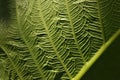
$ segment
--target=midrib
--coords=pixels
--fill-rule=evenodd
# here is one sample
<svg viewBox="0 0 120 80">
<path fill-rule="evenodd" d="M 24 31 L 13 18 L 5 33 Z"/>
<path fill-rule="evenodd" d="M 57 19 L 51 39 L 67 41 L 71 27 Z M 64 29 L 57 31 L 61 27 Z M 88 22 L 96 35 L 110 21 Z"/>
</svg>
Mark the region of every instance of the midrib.
<svg viewBox="0 0 120 80">
<path fill-rule="evenodd" d="M 39 15 L 44 27 L 45 27 L 45 29 L 47 34 L 52 47 L 55 53 L 58 58 L 58 59 L 63 67 L 65 71 L 71 80 L 72 78 L 72 76 L 68 70 L 66 66 L 62 60 L 58 52 L 57 51 L 57 50 L 52 39 L 50 35 L 50 32 L 47 26 L 48 26 L 45 21 L 43 17 L 42 9 L 40 5 L 39 7 L 40 11 Z"/>
<path fill-rule="evenodd" d="M 78 49 L 80 56 L 81 54 L 82 61 L 85 65 L 86 61 L 83 55 L 81 50 L 80 49 L 78 42 L 76 37 L 74 28 L 71 16 L 69 7 L 68 2 L 68 0 L 65 0 L 67 11 L 68 17 L 70 21 L 70 25 L 72 29 L 72 32 L 75 43 L 77 45 L 77 49 Z"/>
<path fill-rule="evenodd" d="M 15 70 L 17 74 L 20 79 L 20 80 L 24 80 L 23 76 L 20 74 L 16 66 L 15 65 L 15 64 L 11 58 L 10 58 L 9 54 L 3 45 L 2 47 L 1 45 L 2 50 L 4 50 L 4 51 L 8 57 L 8 58 L 10 61 Z"/>
<path fill-rule="evenodd" d="M 29 44 L 26 40 L 24 34 L 23 35 L 22 30 L 20 26 L 21 26 L 20 23 L 20 19 L 18 13 L 17 4 L 16 6 L 16 10 L 17 22 L 20 34 L 21 37 L 25 43 L 28 49 L 33 60 L 36 65 L 38 70 L 42 77 L 43 78 L 46 80 L 47 80 L 47 79 L 43 73 L 41 68 L 38 63 L 33 54 L 34 54 L 34 53 L 29 46 Z M 31 10 L 32 12 L 32 8 L 31 6 L 28 10 L 28 11 Z M 35 1 L 33 0 L 34 1 L 30 3 L 34 4 Z M 26 12 L 28 16 L 29 13 L 30 12 Z M 26 18 L 25 17 L 25 19 L 26 19 Z"/>
<path fill-rule="evenodd" d="M 100 4 L 99 0 L 97 0 L 98 13 L 100 25 L 102 29 L 102 32 L 103 44 L 106 42 L 104 30 L 104 27 L 102 21 L 101 13 L 100 9 L 100 5 L 99 2 Z"/>
</svg>

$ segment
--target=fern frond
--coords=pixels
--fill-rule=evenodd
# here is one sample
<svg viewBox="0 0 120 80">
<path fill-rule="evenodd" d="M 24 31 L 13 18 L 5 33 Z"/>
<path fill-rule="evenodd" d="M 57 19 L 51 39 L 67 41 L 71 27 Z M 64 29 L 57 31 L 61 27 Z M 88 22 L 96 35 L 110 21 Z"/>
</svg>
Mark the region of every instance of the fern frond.
<svg viewBox="0 0 120 80">
<path fill-rule="evenodd" d="M 119 23 L 120 19 L 120 9 L 119 11 L 120 5 L 119 7 L 120 1 L 118 0 L 16 0 L 14 5 L 11 6 L 11 16 L 10 21 L 8 25 L 4 24 L 1 21 L 0 25 L 1 29 L 0 30 L 0 47 L 3 51 L 6 58 L 5 60 L 0 56 L 0 60 L 2 60 L 0 63 L 1 64 L 8 65 L 9 65 L 8 72 L 8 77 L 9 77 L 13 80 L 59 80 L 57 79 L 66 80 L 72 80 L 80 70 L 80 73 L 84 67 L 94 55 L 98 55 L 98 53 L 96 53 L 103 44 L 108 44 L 106 43 L 109 39 L 120 27 Z M 3 70 L 7 69 L 5 68 L 7 67 L 0 66 L 0 68 L 4 68 Z M 6 26 L 8 27 L 6 31 L 5 25 Z M 2 62 L 2 61 L 6 61 L 5 62 L 5 64 Z M 8 36 L 2 36 L 3 34 Z M 8 59 L 10 61 L 7 63 Z"/>
</svg>

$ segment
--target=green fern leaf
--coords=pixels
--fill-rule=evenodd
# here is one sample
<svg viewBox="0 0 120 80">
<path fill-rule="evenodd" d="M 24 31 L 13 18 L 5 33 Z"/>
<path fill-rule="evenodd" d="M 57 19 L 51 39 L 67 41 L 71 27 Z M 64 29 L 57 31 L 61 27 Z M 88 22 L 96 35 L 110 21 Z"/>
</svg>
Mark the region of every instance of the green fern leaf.
<svg viewBox="0 0 120 80">
<path fill-rule="evenodd" d="M 74 79 L 79 80 L 76 76 L 78 72 L 82 73 L 82 69 L 86 68 L 85 66 L 91 59 L 94 55 L 100 55 L 97 52 L 103 44 L 107 44 L 107 42 L 112 35 L 119 29 L 120 29 L 120 5 L 119 7 L 120 1 L 118 0 L 16 0 L 12 0 L 13 4 L 15 4 L 10 7 L 11 12 L 10 17 L 8 22 L 3 24 L 3 18 L 0 18 L 1 19 L 0 26 L 1 27 L 0 31 L 0 41 L 2 44 L 0 43 L 0 48 L 2 49 L 3 53 L 1 53 L 0 58 L 0 64 L 3 64 L 3 66 L 0 66 L 0 70 L 8 68 L 7 75 L 7 80 L 11 79 L 12 80 L 70 80 Z M 3 29 L 5 30 L 4 26 L 6 26 L 6 23 L 7 25 L 7 30 L 3 31 Z M 8 36 L 3 37 L 2 34 L 6 34 Z M 2 58 L 4 54 L 6 59 Z M 9 67 L 4 66 L 4 65 L 8 65 Z M 3 73 L 2 75 L 2 76 L 6 73 Z M 1 62 L 4 61 L 5 63 Z M 1 72 L 0 75 L 1 76 Z"/>
</svg>

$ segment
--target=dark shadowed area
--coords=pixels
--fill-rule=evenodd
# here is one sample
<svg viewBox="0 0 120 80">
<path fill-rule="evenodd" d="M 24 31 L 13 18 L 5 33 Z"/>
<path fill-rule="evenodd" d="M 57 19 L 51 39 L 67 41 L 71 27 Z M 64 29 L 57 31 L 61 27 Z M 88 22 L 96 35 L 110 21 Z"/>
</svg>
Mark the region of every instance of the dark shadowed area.
<svg viewBox="0 0 120 80">
<path fill-rule="evenodd" d="M 10 20 L 11 14 L 11 2 L 12 4 L 11 0 L 0 0 L 0 20 L 5 21 L 3 22 L 8 22 Z"/>
</svg>

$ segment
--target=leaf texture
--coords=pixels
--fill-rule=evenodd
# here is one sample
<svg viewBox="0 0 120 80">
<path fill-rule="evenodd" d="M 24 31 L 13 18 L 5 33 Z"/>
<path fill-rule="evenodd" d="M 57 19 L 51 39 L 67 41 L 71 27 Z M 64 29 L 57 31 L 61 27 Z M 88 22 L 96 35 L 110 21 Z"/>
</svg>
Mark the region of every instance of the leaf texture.
<svg viewBox="0 0 120 80">
<path fill-rule="evenodd" d="M 5 71 L 2 72 L 6 72 L 8 78 L 4 79 L 7 80 L 62 80 L 72 80 L 81 69 L 91 58 L 101 46 L 103 44 L 119 29 L 120 29 L 120 5 L 119 7 L 120 1 L 118 0 L 13 0 L 14 5 L 11 6 L 11 16 L 10 21 L 7 26 L 8 26 L 7 30 L 5 33 L 7 36 L 5 38 L 1 36 L 5 32 L 0 32 L 0 42 L 4 43 L 5 44 L 0 44 L 1 50 L 2 48 L 2 52 L 0 55 L 0 63 L 4 65 L 0 66 L 0 70 L 5 70 Z M 4 29 L 5 23 L 4 25 L 1 21 L 0 25 L 1 29 Z M 4 54 L 6 59 L 2 58 Z M 8 65 L 8 67 L 4 66 L 5 65 Z M 6 39 L 5 43 L 3 41 Z M 5 63 L 1 62 L 4 61 Z M 2 74 L 3 76 L 5 73 Z"/>
</svg>

